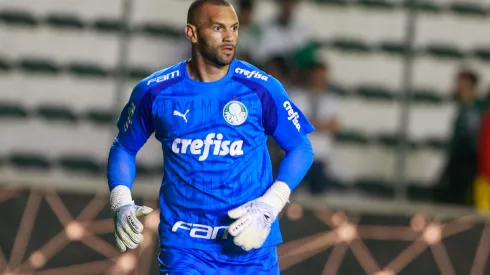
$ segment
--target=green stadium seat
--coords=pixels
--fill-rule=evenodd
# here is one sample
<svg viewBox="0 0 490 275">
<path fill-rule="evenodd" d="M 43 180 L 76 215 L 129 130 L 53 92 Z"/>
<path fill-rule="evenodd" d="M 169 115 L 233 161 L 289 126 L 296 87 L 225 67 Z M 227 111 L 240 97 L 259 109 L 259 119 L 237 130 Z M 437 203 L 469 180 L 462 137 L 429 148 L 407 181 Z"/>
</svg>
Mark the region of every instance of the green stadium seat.
<svg viewBox="0 0 490 275">
<path fill-rule="evenodd" d="M 431 1 L 418 1 L 406 0 L 404 3 L 405 8 L 410 8 L 410 5 L 413 4 L 415 9 L 417 12 L 432 13 L 432 14 L 439 13 L 443 11 L 442 7 L 436 3 Z"/>
<path fill-rule="evenodd" d="M 42 105 L 44 106 L 39 106 L 36 111 L 38 116 L 41 118 L 51 121 L 58 121 L 74 123 L 78 120 L 77 116 L 69 109 L 65 107 L 61 106 L 49 105 Z"/>
<path fill-rule="evenodd" d="M 127 26 L 124 22 L 116 20 L 110 19 L 98 19 L 93 23 L 92 27 L 97 31 L 105 33 L 119 33 L 124 31 L 127 27 Z"/>
<path fill-rule="evenodd" d="M 433 202 L 434 196 L 434 192 L 437 190 L 435 189 L 436 188 L 423 186 L 425 184 L 421 182 L 413 182 L 409 181 L 408 183 L 407 181 L 407 195 L 409 199 L 409 200 L 413 201 L 426 202 Z"/>
<path fill-rule="evenodd" d="M 151 176 L 152 172 L 150 167 L 140 164 L 136 164 L 136 175 L 139 176 L 148 177 L 146 176 Z"/>
<path fill-rule="evenodd" d="M 51 27 L 62 29 L 82 30 L 85 26 L 82 20 L 79 18 L 75 16 L 67 14 L 51 14 L 47 16 L 45 20 L 45 24 L 49 25 Z"/>
<path fill-rule="evenodd" d="M 10 71 L 12 69 L 12 65 L 6 58 L 0 57 L 0 73 L 4 73 Z"/>
<path fill-rule="evenodd" d="M 156 23 L 147 23 L 143 25 L 142 25 L 137 28 L 138 32 L 140 32 L 147 35 L 165 38 L 178 38 L 182 37 L 183 33 L 181 30 L 177 30 L 175 27 Z"/>
<path fill-rule="evenodd" d="M 395 96 L 394 92 L 390 91 L 388 88 L 380 86 L 373 86 L 363 85 L 359 87 L 358 86 L 356 93 L 356 95 L 366 100 L 377 101 L 391 101 L 395 100 Z"/>
<path fill-rule="evenodd" d="M 346 88 L 338 84 L 333 84 L 329 90 L 328 91 L 328 92 L 336 95 L 341 97 L 345 97 L 350 95 L 350 91 Z"/>
<path fill-rule="evenodd" d="M 428 138 L 425 140 L 420 142 L 420 147 L 424 148 L 428 148 L 434 150 L 439 150 L 443 151 L 447 150 L 447 149 L 449 145 L 447 140 L 445 140 L 438 138 Z"/>
<path fill-rule="evenodd" d="M 380 51 L 387 54 L 394 55 L 404 55 L 408 49 L 407 45 L 401 42 L 391 41 L 384 41 L 386 42 L 381 42 L 379 46 L 379 51 Z"/>
<path fill-rule="evenodd" d="M 366 135 L 361 132 L 353 130 L 343 130 L 338 132 L 337 132 L 334 137 L 336 142 L 344 144 L 347 144 L 360 145 L 364 146 L 369 144 L 369 139 Z"/>
<path fill-rule="evenodd" d="M 12 25 L 24 27 L 35 27 L 38 23 L 37 19 L 31 14 L 25 11 L 15 10 L 2 10 L 4 11 L 0 11 L 0 23 L 3 23 L 8 25 Z"/>
<path fill-rule="evenodd" d="M 136 176 L 139 177 L 149 177 L 161 175 L 163 173 L 161 168 L 159 167 L 154 167 L 150 165 L 148 165 L 137 163 L 136 166 Z"/>
<path fill-rule="evenodd" d="M 14 153 L 9 156 L 8 160 L 11 165 L 18 168 L 24 169 L 28 169 L 45 170 L 49 169 L 53 166 L 48 159 L 41 155 L 34 153 Z"/>
<path fill-rule="evenodd" d="M 52 61 L 44 59 L 36 58 L 27 58 L 22 60 L 21 59 L 19 63 L 18 64 L 19 69 L 28 73 L 37 74 L 53 75 L 61 72 L 61 68 L 56 64 Z"/>
<path fill-rule="evenodd" d="M 14 118 L 19 119 L 23 119 L 28 117 L 28 112 L 21 106 L 17 104 L 13 103 L 4 102 L 0 102 L 0 119 L 4 119 L 4 118 L 8 119 L 12 119 Z"/>
<path fill-rule="evenodd" d="M 114 116 L 110 111 L 104 110 L 89 110 L 86 115 L 86 119 L 91 122 L 98 125 L 113 125 L 115 121 Z"/>
<path fill-rule="evenodd" d="M 82 156 L 74 156 L 68 155 L 61 157 L 58 161 L 58 165 L 63 169 L 67 171 L 92 175 L 101 175 L 104 171 L 104 167 L 96 161 L 88 157 Z"/>
<path fill-rule="evenodd" d="M 381 133 L 372 138 L 374 141 L 384 147 L 393 148 L 394 148 L 399 145 L 400 139 L 399 139 L 397 134 L 393 133 Z M 410 141 L 408 142 L 409 144 L 408 145 L 411 150 L 417 149 L 419 145 L 414 142 Z"/>
<path fill-rule="evenodd" d="M 449 4 L 449 10 L 459 15 L 467 16 L 486 17 L 488 13 L 488 9 L 483 6 L 475 3 L 471 3 L 456 2 Z"/>
<path fill-rule="evenodd" d="M 350 3 L 346 0 L 315 0 L 315 3 L 326 5 L 339 6 L 346 6 Z"/>
<path fill-rule="evenodd" d="M 360 190 L 364 191 L 370 195 L 378 197 L 389 198 L 393 197 L 395 193 L 394 185 L 386 180 L 382 179 L 370 178 L 363 178 L 355 181 L 355 187 Z"/>
<path fill-rule="evenodd" d="M 369 46 L 361 40 L 349 38 L 338 38 L 333 40 L 330 44 L 331 47 L 336 49 L 342 51 L 353 53 L 357 53 L 364 54 L 369 53 L 371 50 Z"/>
<path fill-rule="evenodd" d="M 391 9 L 395 8 L 396 4 L 392 1 L 374 0 L 357 0 L 355 3 L 360 6 L 364 8 L 375 9 L 391 10 Z"/>
<path fill-rule="evenodd" d="M 413 140 L 409 140 L 408 142 L 408 146 L 409 150 L 417 150 L 421 148 L 419 143 Z"/>
<path fill-rule="evenodd" d="M 441 104 L 445 102 L 445 98 L 435 91 L 427 90 L 415 90 L 413 91 L 412 92 L 412 100 L 414 104 L 431 104 L 436 105 Z"/>
<path fill-rule="evenodd" d="M 473 50 L 473 56 L 478 59 L 485 62 L 490 62 L 490 47 L 486 48 L 478 48 Z"/>
<path fill-rule="evenodd" d="M 77 63 L 72 63 L 67 66 L 67 69 L 69 73 L 77 76 L 78 77 L 83 77 L 102 78 L 109 77 L 111 73 L 107 70 L 99 66 L 99 65 L 87 63 L 83 63 L 75 62 Z"/>
<path fill-rule="evenodd" d="M 455 59 L 459 60 L 465 57 L 465 54 L 459 49 L 456 46 L 448 45 L 433 44 L 428 46 L 427 45 L 426 52 L 427 54 L 431 55 L 436 58 L 445 59 Z"/>
<path fill-rule="evenodd" d="M 399 143 L 398 138 L 395 134 L 387 133 L 382 133 L 374 137 L 375 142 L 385 147 L 396 147 L 398 144 Z"/>
</svg>

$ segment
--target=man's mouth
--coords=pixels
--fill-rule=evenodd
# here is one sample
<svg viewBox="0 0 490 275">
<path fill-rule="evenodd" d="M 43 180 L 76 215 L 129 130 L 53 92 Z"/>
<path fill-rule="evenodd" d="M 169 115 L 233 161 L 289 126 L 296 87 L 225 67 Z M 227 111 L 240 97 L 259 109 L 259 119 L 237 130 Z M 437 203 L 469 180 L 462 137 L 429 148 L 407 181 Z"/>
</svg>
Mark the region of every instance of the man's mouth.
<svg viewBox="0 0 490 275">
<path fill-rule="evenodd" d="M 221 48 L 225 54 L 232 54 L 234 51 L 235 47 L 233 46 L 222 46 Z"/>
</svg>

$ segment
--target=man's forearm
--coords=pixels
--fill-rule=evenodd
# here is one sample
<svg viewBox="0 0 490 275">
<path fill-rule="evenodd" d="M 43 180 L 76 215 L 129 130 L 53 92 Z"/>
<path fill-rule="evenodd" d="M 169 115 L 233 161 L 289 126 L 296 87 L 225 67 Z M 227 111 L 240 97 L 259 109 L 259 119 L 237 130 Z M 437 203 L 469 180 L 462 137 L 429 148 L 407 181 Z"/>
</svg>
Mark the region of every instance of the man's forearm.
<svg viewBox="0 0 490 275">
<path fill-rule="evenodd" d="M 122 185 L 126 186 L 131 190 L 134 181 L 136 170 L 136 155 L 130 152 L 123 147 L 116 138 L 111 148 L 109 155 L 107 173 L 109 188 L 111 191 L 117 186 Z"/>
<path fill-rule="evenodd" d="M 313 162 L 314 157 L 314 153 L 309 139 L 305 136 L 301 143 L 293 148 L 287 151 L 282 161 L 278 172 L 277 181 L 281 181 L 286 183 L 292 191 L 296 188 L 304 177 L 311 166 Z"/>
</svg>

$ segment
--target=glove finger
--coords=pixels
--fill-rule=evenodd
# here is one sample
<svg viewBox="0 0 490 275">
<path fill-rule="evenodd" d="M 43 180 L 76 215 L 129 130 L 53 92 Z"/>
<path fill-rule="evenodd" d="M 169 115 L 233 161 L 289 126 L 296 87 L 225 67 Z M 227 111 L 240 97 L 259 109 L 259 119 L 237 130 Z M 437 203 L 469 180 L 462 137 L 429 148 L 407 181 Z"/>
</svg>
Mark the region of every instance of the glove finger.
<svg viewBox="0 0 490 275">
<path fill-rule="evenodd" d="M 228 212 L 228 216 L 233 219 L 237 219 L 245 215 L 248 211 L 248 207 L 247 207 L 249 203 L 245 204 L 229 211 Z"/>
<path fill-rule="evenodd" d="M 152 208 L 145 206 L 138 206 L 135 212 L 135 216 L 138 217 L 145 216 L 152 212 L 153 210 Z"/>
<path fill-rule="evenodd" d="M 127 234 L 124 231 L 121 227 L 117 227 L 117 233 L 120 239 L 124 244 L 127 248 L 133 249 L 137 247 L 137 244 L 133 243 Z"/>
<path fill-rule="evenodd" d="M 124 231 L 122 227 L 117 227 L 116 233 L 119 238 L 126 247 L 126 248 L 130 248 L 131 244 L 130 245 L 131 241 L 129 237 Z"/>
<path fill-rule="evenodd" d="M 128 215 L 125 216 L 126 222 L 126 224 L 129 224 L 131 230 L 135 233 L 141 233 L 143 230 L 143 226 L 142 224 L 138 219 L 136 214 L 137 210 L 136 212 L 132 212 Z"/>
<path fill-rule="evenodd" d="M 126 247 L 122 241 L 120 239 L 116 233 L 115 235 L 116 243 L 120 251 L 120 252 L 124 252 L 126 251 Z"/>
<path fill-rule="evenodd" d="M 142 241 L 142 234 L 140 234 L 133 232 L 133 231 L 128 224 L 125 224 L 124 230 L 125 232 L 129 237 L 133 243 L 138 244 Z"/>
<path fill-rule="evenodd" d="M 242 246 L 242 249 L 246 251 L 249 251 L 253 248 L 252 247 L 246 246 Z"/>
<path fill-rule="evenodd" d="M 254 245 L 253 243 L 253 248 L 257 248 L 257 249 L 261 247 L 266 240 L 270 232 L 270 229 L 268 228 L 266 229 L 261 230 L 257 232 L 256 231 L 257 237 L 254 239 L 255 241 Z"/>
<path fill-rule="evenodd" d="M 248 243 L 250 243 L 250 240 L 252 236 L 252 232 L 251 232 L 250 228 L 248 228 L 244 230 L 244 231 L 234 238 L 234 243 L 238 246 L 244 246 Z"/>
<path fill-rule="evenodd" d="M 250 251 L 253 247 L 254 243 L 254 240 L 256 232 L 255 232 L 249 229 L 245 231 L 246 235 L 241 242 L 242 242 L 242 249 L 246 251 Z M 240 237 L 242 235 L 241 233 Z"/>
<path fill-rule="evenodd" d="M 228 230 L 229 232 L 232 236 L 236 236 L 246 228 L 249 226 L 252 220 L 250 216 L 251 215 L 246 215 L 237 220 L 229 226 Z"/>
</svg>

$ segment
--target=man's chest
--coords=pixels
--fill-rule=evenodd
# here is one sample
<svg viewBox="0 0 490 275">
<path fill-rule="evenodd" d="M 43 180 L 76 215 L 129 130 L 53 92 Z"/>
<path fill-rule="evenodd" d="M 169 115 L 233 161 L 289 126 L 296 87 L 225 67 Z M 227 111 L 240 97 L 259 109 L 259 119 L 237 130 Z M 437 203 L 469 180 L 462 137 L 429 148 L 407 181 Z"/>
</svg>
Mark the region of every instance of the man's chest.
<svg viewBox="0 0 490 275">
<path fill-rule="evenodd" d="M 227 135 L 231 135 L 238 137 L 249 134 L 262 128 L 262 106 L 256 94 L 249 90 L 231 89 L 227 89 L 218 93 L 188 93 L 161 95 L 155 99 L 153 115 L 156 133 L 160 137 L 166 139 L 173 139 L 179 137 L 191 136 L 195 137 L 212 133 Z"/>
</svg>

